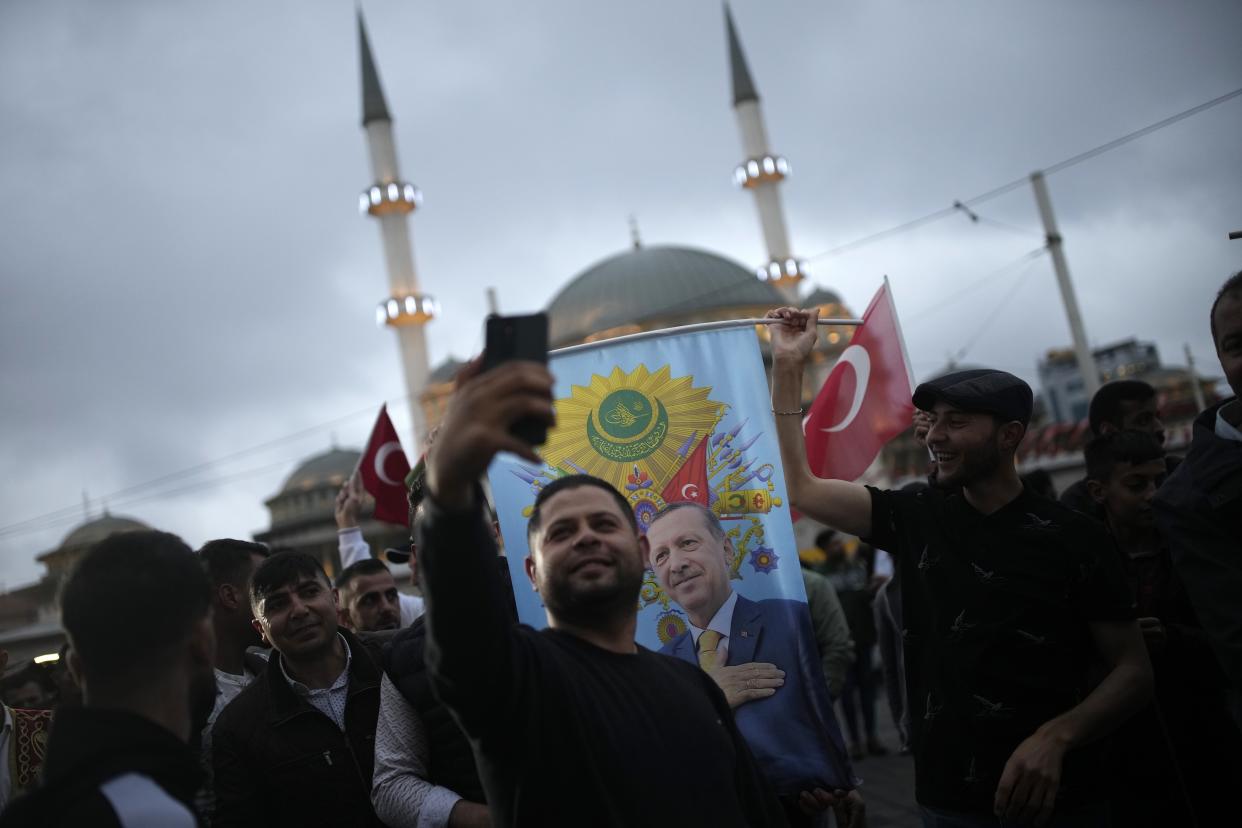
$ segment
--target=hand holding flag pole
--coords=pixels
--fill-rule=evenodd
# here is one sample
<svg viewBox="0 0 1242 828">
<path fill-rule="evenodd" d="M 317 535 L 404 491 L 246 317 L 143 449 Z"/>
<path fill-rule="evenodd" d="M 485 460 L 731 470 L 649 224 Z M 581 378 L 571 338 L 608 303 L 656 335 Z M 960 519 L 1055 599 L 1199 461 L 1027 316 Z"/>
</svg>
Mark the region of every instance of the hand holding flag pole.
<svg viewBox="0 0 1242 828">
<path fill-rule="evenodd" d="M 367 445 L 351 477 L 351 487 L 355 476 L 360 478 L 363 487 L 375 500 L 374 518 L 387 522 L 408 526 L 408 503 L 404 480 L 411 470 L 396 431 L 383 404 L 381 408 Z"/>
<path fill-rule="evenodd" d="M 887 278 L 862 316 L 862 324 L 855 328 L 849 344 L 841 354 L 812 405 L 804 424 L 807 457 L 811 470 L 821 478 L 855 480 L 865 472 L 886 443 L 909 427 L 914 410 L 911 400 L 914 385 L 912 372 Z"/>
</svg>

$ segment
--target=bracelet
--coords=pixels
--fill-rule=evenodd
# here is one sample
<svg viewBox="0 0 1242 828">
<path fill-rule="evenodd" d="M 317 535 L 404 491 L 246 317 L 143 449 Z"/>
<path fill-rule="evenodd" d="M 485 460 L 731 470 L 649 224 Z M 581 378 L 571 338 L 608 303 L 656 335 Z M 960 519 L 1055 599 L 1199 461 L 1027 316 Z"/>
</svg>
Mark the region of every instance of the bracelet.
<svg viewBox="0 0 1242 828">
<path fill-rule="evenodd" d="M 776 411 L 773 407 L 772 414 L 780 416 L 788 416 L 801 415 L 804 413 L 804 409 L 800 407 L 800 408 L 795 411 Z"/>
</svg>

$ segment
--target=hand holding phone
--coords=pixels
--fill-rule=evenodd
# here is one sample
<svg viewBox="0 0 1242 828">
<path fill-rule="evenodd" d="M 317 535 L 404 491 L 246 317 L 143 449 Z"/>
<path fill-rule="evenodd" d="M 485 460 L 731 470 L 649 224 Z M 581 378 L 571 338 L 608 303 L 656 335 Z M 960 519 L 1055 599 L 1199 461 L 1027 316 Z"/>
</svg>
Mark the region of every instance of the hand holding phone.
<svg viewBox="0 0 1242 828">
<path fill-rule="evenodd" d="M 506 362 L 514 360 L 527 360 L 547 364 L 548 323 L 545 313 L 521 316 L 488 316 L 485 327 L 485 346 L 482 369 L 486 372 L 502 366 Z M 531 418 L 522 418 L 515 421 L 510 430 L 514 436 L 533 446 L 545 443 L 547 439 L 547 427 L 542 421 Z"/>
</svg>

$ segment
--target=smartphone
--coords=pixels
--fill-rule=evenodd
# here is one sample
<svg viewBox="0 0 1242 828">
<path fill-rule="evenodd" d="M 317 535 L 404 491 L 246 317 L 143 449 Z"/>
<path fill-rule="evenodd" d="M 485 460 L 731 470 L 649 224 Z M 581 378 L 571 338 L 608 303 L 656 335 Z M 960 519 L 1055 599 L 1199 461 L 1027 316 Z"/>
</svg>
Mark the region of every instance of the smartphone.
<svg viewBox="0 0 1242 828">
<path fill-rule="evenodd" d="M 545 313 L 517 316 L 488 316 L 485 325 L 485 346 L 482 370 L 488 371 L 512 360 L 528 360 L 546 364 L 547 360 L 548 328 L 547 317 Z M 531 418 L 521 418 L 513 423 L 510 433 L 531 445 L 541 445 L 547 441 L 547 430 L 544 422 Z"/>
</svg>

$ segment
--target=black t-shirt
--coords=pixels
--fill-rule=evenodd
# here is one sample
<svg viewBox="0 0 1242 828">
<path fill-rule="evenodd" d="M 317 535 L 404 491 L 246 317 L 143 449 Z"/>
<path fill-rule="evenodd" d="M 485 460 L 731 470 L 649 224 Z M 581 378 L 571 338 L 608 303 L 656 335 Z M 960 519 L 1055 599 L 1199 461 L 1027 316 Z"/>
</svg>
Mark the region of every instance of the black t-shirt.
<svg viewBox="0 0 1242 828">
<path fill-rule="evenodd" d="M 480 515 L 447 515 L 430 503 L 418 527 L 428 632 L 426 658 L 436 692 L 450 708 L 471 740 L 494 824 L 529 826 L 738 826 L 785 825 L 784 816 L 736 726 L 725 697 L 709 676 L 695 665 L 639 647 L 635 653 L 621 654 L 602 649 L 568 633 L 517 625 L 501 607 L 502 592 L 494 565 L 494 543 Z"/>
<path fill-rule="evenodd" d="M 961 494 L 936 490 L 909 492 L 872 490 L 872 543 L 892 553 L 902 581 L 907 692 L 916 765 L 916 797 L 922 805 L 990 814 L 1001 772 L 1014 749 L 1044 723 L 1077 705 L 1088 694 L 1087 671 L 1095 650 L 1088 623 L 1133 619 L 1134 603 L 1126 583 L 1119 553 L 1102 525 L 1059 504 L 1026 492 L 989 516 L 972 508 Z M 1064 762 L 1059 801 L 1071 804 L 1100 794 L 1097 750 L 1090 746 L 1069 752 Z"/>
</svg>

